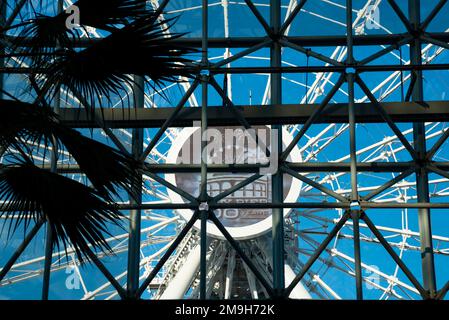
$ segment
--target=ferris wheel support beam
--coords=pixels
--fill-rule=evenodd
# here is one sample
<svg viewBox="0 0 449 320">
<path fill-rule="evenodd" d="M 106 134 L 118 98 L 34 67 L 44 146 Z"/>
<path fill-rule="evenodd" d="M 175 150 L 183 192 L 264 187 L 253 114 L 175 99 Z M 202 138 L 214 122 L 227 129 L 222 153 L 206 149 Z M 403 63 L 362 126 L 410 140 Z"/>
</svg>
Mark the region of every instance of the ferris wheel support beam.
<svg viewBox="0 0 449 320">
<path fill-rule="evenodd" d="M 301 281 L 292 289 L 292 290 L 289 296 L 289 298 L 294 299 L 312 299 L 312 297 L 309 292 Z M 287 286 L 294 280 L 296 275 L 295 274 L 292 268 L 286 263 L 284 267 L 285 277 L 285 285 Z"/>
<path fill-rule="evenodd" d="M 235 250 L 231 249 L 229 251 L 227 263 L 226 273 L 226 277 L 224 291 L 224 299 L 230 299 L 231 297 L 233 279 L 236 262 L 235 255 Z"/>
<path fill-rule="evenodd" d="M 183 299 L 185 294 L 189 288 L 197 272 L 200 267 L 201 257 L 201 245 L 197 245 L 189 254 L 182 266 L 177 272 L 174 278 L 170 282 L 160 298 L 162 300 Z"/>
<path fill-rule="evenodd" d="M 399 182 L 403 180 L 409 176 L 414 172 L 414 168 L 410 168 L 398 175 L 396 177 L 382 185 L 377 188 L 369 193 L 369 194 L 363 197 L 363 200 L 368 201 L 372 199 L 383 192 L 384 191 L 393 186 Z"/>
<path fill-rule="evenodd" d="M 259 299 L 259 297 L 254 274 L 252 273 L 246 264 L 243 264 L 244 268 L 247 278 L 250 291 L 252 300 L 253 299 Z"/>
<path fill-rule="evenodd" d="M 429 291 L 430 297 L 434 298 L 437 291 L 433 249 L 431 225 L 431 216 L 430 209 L 426 208 L 418 209 L 418 218 L 420 234 L 422 271 L 424 288 Z M 425 124 L 421 121 L 413 124 L 413 129 L 414 145 L 419 159 L 421 163 L 426 161 L 426 151 L 427 153 Z M 416 185 L 418 202 L 430 202 L 429 191 L 429 182 L 427 169 L 421 165 L 416 171 Z M 420 25 L 421 21 L 420 0 L 408 0 L 409 10 L 410 25 L 414 32 L 420 34 Z M 412 100 L 417 102 L 424 101 L 423 76 L 421 71 L 415 71 L 416 79 L 411 96 Z M 420 38 L 416 37 L 414 42 L 410 46 L 410 59 L 412 64 L 417 65 L 422 65 L 422 48 Z"/>
<path fill-rule="evenodd" d="M 163 266 L 167 261 L 182 241 L 198 219 L 198 211 L 196 210 L 189 221 L 180 232 L 176 238 L 156 265 L 147 277 L 143 282 L 139 288 L 137 292 L 137 297 L 140 298 L 140 297 L 156 276 Z"/>
</svg>

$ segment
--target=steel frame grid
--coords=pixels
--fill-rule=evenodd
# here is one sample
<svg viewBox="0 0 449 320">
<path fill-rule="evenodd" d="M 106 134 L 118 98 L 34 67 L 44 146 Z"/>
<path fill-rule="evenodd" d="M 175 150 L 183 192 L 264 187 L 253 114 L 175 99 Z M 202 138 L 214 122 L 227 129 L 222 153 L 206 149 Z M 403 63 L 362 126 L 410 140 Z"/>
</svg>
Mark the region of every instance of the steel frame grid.
<svg viewBox="0 0 449 320">
<path fill-rule="evenodd" d="M 208 0 L 202 0 L 203 36 L 198 42 L 182 39 L 178 41 L 200 44 L 203 51 L 203 58 L 199 68 L 199 76 L 161 127 L 155 138 L 144 151 L 142 141 L 142 125 L 137 125 L 133 132 L 133 155 L 142 162 L 152 150 L 163 133 L 174 121 L 197 86 L 201 85 L 203 97 L 201 112 L 201 131 L 207 130 L 208 114 L 207 94 L 209 86 L 215 89 L 241 125 L 247 128 L 252 127 L 238 107 L 234 105 L 214 78 L 215 74 L 266 72 L 271 74 L 271 98 L 275 108 L 282 106 L 281 73 L 287 72 L 304 73 L 333 71 L 341 74 L 339 81 L 304 122 L 301 130 L 284 152 L 278 151 L 280 155 L 280 170 L 273 180 L 274 201 L 265 205 L 248 204 L 240 205 L 219 203 L 219 200 L 257 179 L 261 175 L 255 174 L 231 190 L 212 198 L 208 196 L 205 188 L 208 171 L 216 169 L 203 162 L 198 166 L 179 168 L 161 165 L 148 165 L 147 174 L 168 188 L 187 198 L 190 202 L 185 204 L 149 205 L 138 202 L 118 205 L 121 209 L 132 210 L 130 236 L 129 258 L 127 290 L 123 289 L 95 255 L 91 254 L 92 260 L 105 275 L 123 299 L 138 299 L 197 220 L 201 220 L 201 267 L 200 298 L 205 299 L 206 246 L 206 220 L 212 220 L 273 298 L 287 298 L 291 291 L 325 250 L 328 245 L 347 221 L 352 220 L 354 225 L 354 240 L 357 299 L 363 299 L 361 268 L 359 220 L 363 220 L 419 292 L 424 299 L 443 299 L 449 288 L 449 281 L 438 291 L 435 282 L 435 267 L 433 262 L 432 235 L 430 227 L 430 209 L 449 209 L 449 203 L 429 203 L 427 173 L 432 172 L 448 178 L 447 164 L 431 161 L 436 152 L 449 137 L 449 130 L 445 131 L 431 150 L 427 151 L 422 122 L 416 122 L 413 129 L 415 142 L 412 146 L 397 127 L 391 116 L 374 96 L 358 74 L 362 72 L 394 70 L 411 70 L 414 77 L 410 92 L 407 97 L 420 104 L 424 104 L 422 70 L 449 70 L 449 65 L 421 65 L 421 43 L 429 43 L 448 49 L 449 33 L 429 34 L 425 30 L 448 0 L 441 0 L 422 23 L 419 0 L 408 0 L 409 14 L 405 14 L 393 0 L 387 0 L 407 30 L 406 34 L 373 37 L 353 35 L 352 20 L 352 0 L 346 0 L 346 16 L 347 34 L 343 37 L 321 37 L 317 39 L 292 39 L 282 35 L 308 0 L 301 0 L 284 24 L 280 24 L 281 0 L 270 0 L 270 22 L 265 21 L 251 0 L 244 0 L 267 34 L 264 39 L 209 39 L 207 27 L 208 21 Z M 401 164 L 393 164 L 384 168 L 385 172 L 402 172 L 399 176 L 381 186 L 362 199 L 357 189 L 357 173 L 364 170 L 363 164 L 357 162 L 355 143 L 356 106 L 354 98 L 354 89 L 356 84 L 364 91 L 384 122 L 388 124 L 412 157 L 413 161 Z M 311 125 L 319 122 L 332 97 L 343 83 L 347 83 L 349 88 L 347 122 L 350 127 L 350 165 L 337 167 L 330 163 L 313 164 L 289 163 L 285 160 L 289 153 Z M 279 262 L 283 260 L 283 228 L 280 213 L 283 208 L 324 208 L 343 209 L 345 213 L 326 238 L 305 264 L 293 282 L 286 289 L 284 285 L 284 271 Z M 261 207 L 274 209 L 273 219 L 274 263 L 274 283 L 267 281 L 214 214 L 213 209 L 226 208 L 252 208 Z M 140 287 L 138 273 L 139 249 L 138 237 L 140 209 L 175 209 L 188 208 L 194 210 L 193 216 Z M 423 284 L 418 281 L 370 219 L 365 211 L 371 208 L 381 209 L 396 208 L 418 208 L 422 256 Z M 284 173 L 299 179 L 336 199 L 337 203 L 283 203 L 280 188 L 276 188 Z M 412 173 L 417 175 L 418 203 L 377 203 L 368 201 Z M 351 172 L 351 197 L 343 197 L 303 176 L 299 172 L 312 169 L 319 171 Z M 196 199 L 159 177 L 155 172 L 202 172 L 201 195 Z M 328 67 L 281 67 L 279 58 L 281 47 L 288 47 L 332 65 Z M 228 63 L 268 45 L 271 49 L 271 67 L 259 68 L 235 68 L 223 67 Z M 366 66 L 370 62 L 404 45 L 410 45 L 411 64 L 407 66 Z M 215 64 L 208 62 L 207 50 L 211 43 L 215 47 L 229 47 L 235 42 L 240 46 L 249 48 L 239 54 Z M 344 42 L 348 50 L 347 60 L 342 63 L 323 56 L 302 45 L 315 46 L 330 45 Z M 393 43 L 388 47 L 361 61 L 354 61 L 352 48 L 368 41 L 373 44 Z M 40 221 L 29 234 L 13 256 L 0 272 L 0 282 L 44 223 Z M 25 73 L 32 71 L 26 68 L 12 68 L 0 66 L 0 74 Z M 232 166 L 232 171 L 253 172 L 261 166 Z M 135 93 L 135 107 L 143 107 L 143 93 L 137 89 Z M 16 8 L 5 24 L 11 23 L 26 1 L 19 1 Z M 164 0 L 157 9 L 162 12 L 170 0 Z M 383 163 L 373 163 L 374 171 L 382 167 Z M 136 120 L 128 120 L 127 126 L 132 127 Z M 229 170 L 230 166 L 223 166 L 221 170 Z M 49 286 L 48 278 L 43 284 Z M 114 137 L 110 130 L 107 135 Z M 53 170 L 65 170 L 58 167 Z M 115 137 L 116 144 L 121 144 Z"/>
</svg>

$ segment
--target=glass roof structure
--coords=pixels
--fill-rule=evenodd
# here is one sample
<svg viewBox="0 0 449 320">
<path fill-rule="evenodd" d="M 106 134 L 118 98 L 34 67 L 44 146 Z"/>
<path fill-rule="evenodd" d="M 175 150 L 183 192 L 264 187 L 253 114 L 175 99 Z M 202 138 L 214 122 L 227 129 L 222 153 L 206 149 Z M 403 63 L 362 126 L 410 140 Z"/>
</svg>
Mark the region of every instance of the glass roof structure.
<svg viewBox="0 0 449 320">
<path fill-rule="evenodd" d="M 56 88 L 53 96 L 45 102 L 57 113 L 61 124 L 120 153 L 137 159 L 141 166 L 139 185 L 130 187 L 137 197 L 130 197 L 128 188 L 119 188 L 109 204 L 121 212 L 120 224 L 106 223 L 105 239 L 113 252 L 104 252 L 91 246 L 91 256 L 82 261 L 72 245 L 51 246 L 50 220 L 20 222 L 18 210 L 7 206 L 6 193 L 0 193 L 0 299 L 88 300 L 147 299 L 263 299 L 267 298 L 403 300 L 444 299 L 449 288 L 449 99 L 449 21 L 449 4 L 444 0 L 151 0 L 145 6 L 157 12 L 156 27 L 176 45 L 192 48 L 184 65 L 192 67 L 193 76 L 155 83 L 150 76 L 132 75 L 133 83 L 127 82 L 115 92 L 96 94 L 92 101 L 64 84 Z M 75 4 L 67 0 L 2 0 L 0 7 L 0 108 L 11 102 L 35 103 L 43 98 L 36 88 L 52 75 L 34 67 L 29 56 L 17 54 L 16 40 L 21 39 L 21 50 L 34 45 L 24 37 L 24 23 L 40 15 L 55 16 Z M 69 148 L 45 146 L 40 140 L 26 142 L 35 165 L 94 189 L 95 185 Z M 76 53 L 104 41 L 117 31 L 91 27 L 74 29 L 78 37 L 69 38 Z M 157 67 L 157 60 L 140 60 L 139 51 L 127 51 L 126 45 L 110 55 L 120 66 L 124 60 L 142 64 L 142 71 Z M 1 149 L 1 171 L 11 164 L 11 155 L 21 155 L 15 144 L 7 150 Z M 250 153 L 264 153 L 276 170 L 267 172 L 267 163 L 252 159 Z M 219 147 L 208 153 L 212 136 L 220 137 Z M 63 213 L 70 210 L 62 202 L 58 209 Z M 226 130 L 235 135 L 227 145 Z M 229 163 L 222 160 L 233 150 Z M 13 233 L 11 223 L 19 222 Z"/>
</svg>

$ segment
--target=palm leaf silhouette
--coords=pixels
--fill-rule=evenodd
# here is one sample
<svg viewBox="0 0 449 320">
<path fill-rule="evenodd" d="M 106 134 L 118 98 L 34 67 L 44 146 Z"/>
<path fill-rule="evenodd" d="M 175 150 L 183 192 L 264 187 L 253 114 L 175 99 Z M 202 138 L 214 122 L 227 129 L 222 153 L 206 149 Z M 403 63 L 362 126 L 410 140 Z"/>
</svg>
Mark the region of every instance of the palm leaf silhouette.
<svg viewBox="0 0 449 320">
<path fill-rule="evenodd" d="M 9 231 L 14 232 L 19 224 L 23 222 L 26 228 L 32 220 L 37 221 L 41 219 L 47 219 L 54 235 L 52 245 L 54 249 L 62 244 L 66 252 L 69 243 L 72 245 L 78 258 L 82 261 L 88 257 L 86 251 L 90 250 L 89 245 L 94 249 L 106 252 L 112 252 L 111 248 L 105 239 L 104 235 L 109 233 L 108 223 L 121 227 L 120 220 L 122 214 L 102 199 L 100 194 L 95 190 L 66 177 L 37 167 L 28 159 L 22 159 L 18 165 L 8 165 L 0 169 L 0 197 L 4 201 L 0 206 L 0 216 L 11 218 L 11 212 L 16 215 L 14 219 L 9 219 Z"/>
<path fill-rule="evenodd" d="M 136 19 L 147 16 L 152 16 L 153 12 L 152 10 L 146 8 L 146 0 L 98 0 L 94 1 L 90 0 L 78 0 L 73 5 L 78 7 L 81 13 L 80 18 L 80 24 L 106 30 L 111 29 L 115 29 L 117 24 L 127 24 Z"/>
<path fill-rule="evenodd" d="M 80 37 L 80 33 L 67 27 L 66 23 L 70 18 L 70 12 L 63 12 L 55 16 L 50 16 L 38 14 L 31 20 L 19 25 L 23 27 L 20 33 L 18 40 L 14 43 L 16 48 L 21 47 L 23 38 L 30 42 L 28 48 L 25 52 L 31 55 L 33 66 L 37 67 L 44 61 L 55 58 L 51 55 L 56 54 L 57 48 L 72 48 L 72 41 Z M 146 0 L 80 0 L 73 3 L 79 10 L 80 14 L 80 28 L 92 27 L 105 30 L 112 31 L 116 30 L 119 25 L 127 24 L 136 19 L 147 16 L 151 16 L 154 12 L 146 7 Z"/>
<path fill-rule="evenodd" d="M 121 29 L 114 32 L 107 37 L 93 44 L 81 51 L 67 50 L 45 66 L 47 79 L 42 87 L 44 92 L 56 91 L 64 85 L 73 91 L 77 92 L 94 103 L 96 97 L 109 97 L 112 93 L 119 95 L 127 90 L 133 83 L 132 75 L 139 75 L 151 79 L 153 89 L 160 88 L 165 81 L 178 82 L 180 77 L 193 78 L 196 69 L 190 66 L 191 60 L 185 58 L 186 55 L 197 51 L 188 47 L 177 44 L 172 41 L 183 34 L 173 34 L 169 37 L 165 34 L 173 20 L 154 22 L 153 18 L 146 17 L 137 20 Z"/>
<path fill-rule="evenodd" d="M 117 188 L 125 189 L 130 195 L 135 196 L 133 193 L 134 188 L 139 188 L 139 178 L 140 166 L 137 161 L 106 145 L 86 137 L 74 130 L 69 130 L 63 127 L 58 127 L 55 135 L 66 148 L 68 152 L 72 155 L 78 164 L 81 170 L 89 179 L 98 192 L 105 198 L 112 200 L 109 194 L 119 196 Z"/>
<path fill-rule="evenodd" d="M 57 115 L 49 108 L 17 101 L 0 100 L 0 146 L 5 150 L 12 146 L 26 149 L 32 144 L 43 142 L 45 146 L 49 145 L 53 137 L 70 153 L 79 165 L 81 172 L 85 174 L 102 197 L 111 200 L 111 195 L 118 195 L 117 188 L 122 188 L 132 193 L 133 188 L 138 187 L 139 164 L 134 159 L 108 146 L 84 136 L 77 131 L 67 127 L 60 122 Z"/>
<path fill-rule="evenodd" d="M 82 104 L 93 112 L 97 101 L 101 102 L 103 96 L 111 102 L 111 96 L 128 92 L 129 86 L 134 85 L 132 75 L 142 76 L 153 89 L 160 88 L 165 81 L 178 82 L 180 78 L 193 78 L 197 70 L 186 56 L 197 51 L 173 41 L 183 35 L 166 33 L 175 20 L 158 19 L 154 12 L 146 8 L 146 0 L 80 0 L 74 3 L 80 9 L 81 27 L 95 27 L 106 31 L 110 34 L 104 38 L 91 41 L 85 49 L 75 49 L 72 44 L 79 36 L 78 32 L 66 28 L 68 13 L 62 13 L 54 17 L 39 15 L 24 25 L 21 35 L 11 48 L 12 54 L 27 60 L 32 68 L 39 68 L 44 76 L 30 75 L 30 80 L 38 96 L 39 105 L 18 101 L 0 100 L 0 150 L 18 150 L 20 156 L 12 155 L 13 162 L 0 168 L 0 216 L 6 216 L 10 231 L 14 232 L 19 224 L 24 223 L 27 227 L 32 220 L 46 219 L 54 232 L 53 246 L 72 244 L 79 259 L 87 258 L 90 244 L 96 250 L 111 251 L 103 235 L 109 234 L 108 223 L 119 225 L 120 212 L 110 205 L 123 189 L 132 195 L 133 190 L 139 189 L 141 163 L 106 145 L 84 136 L 75 130 L 65 126 L 47 104 L 63 86 L 86 102 Z M 34 145 L 43 143 L 45 150 L 52 143 L 59 150 L 65 149 L 75 160 L 92 185 L 88 186 L 37 166 L 32 156 Z M 32 41 L 24 46 L 23 39 Z M 18 219 L 11 219 L 12 212 Z"/>
<path fill-rule="evenodd" d="M 50 108 L 37 106 L 19 101 L 6 100 L 0 99 L 0 145 L 5 151 L 12 145 L 27 148 L 29 145 L 37 143 L 42 140 L 46 140 L 47 141 L 51 139 L 52 127 L 56 120 L 54 112 Z"/>
</svg>

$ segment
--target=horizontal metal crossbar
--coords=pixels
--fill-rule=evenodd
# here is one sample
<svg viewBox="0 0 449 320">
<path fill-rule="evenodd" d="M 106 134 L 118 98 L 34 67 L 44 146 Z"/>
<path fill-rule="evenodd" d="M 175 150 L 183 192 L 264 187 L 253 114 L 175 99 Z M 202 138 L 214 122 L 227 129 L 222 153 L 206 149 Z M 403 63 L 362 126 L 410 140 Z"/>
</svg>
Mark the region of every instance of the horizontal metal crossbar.
<svg viewBox="0 0 449 320">
<path fill-rule="evenodd" d="M 329 46 L 331 47 L 347 45 L 347 37 L 344 35 L 315 35 L 311 36 L 294 36 L 282 37 L 292 43 L 302 46 L 313 47 Z M 270 38 L 266 37 L 230 37 L 228 38 L 207 38 L 208 48 L 243 48 L 256 45 Z M 404 38 L 409 36 L 409 33 L 399 34 L 362 35 L 353 35 L 353 46 L 364 46 L 371 45 L 375 46 L 382 45 L 396 44 Z M 174 40 L 175 43 L 183 45 L 201 48 L 203 39 L 199 38 L 181 38 Z M 440 32 L 426 34 L 433 39 L 449 42 L 449 33 Z M 100 41 L 100 39 L 80 39 L 74 43 L 74 47 L 85 47 L 90 45 L 96 41 Z M 8 35 L 4 40 L 7 41 L 17 41 L 24 45 L 31 44 L 31 41 L 22 38 L 16 39 Z M 267 44 L 267 48 L 271 45 Z"/>
<path fill-rule="evenodd" d="M 264 106 L 237 106 L 245 118 L 251 125 L 274 124 L 304 124 L 319 105 L 315 104 L 288 104 L 280 106 L 276 105 Z M 173 112 L 173 108 L 159 108 L 129 109 L 116 108 L 103 110 L 104 122 L 109 128 L 160 128 Z M 449 101 L 434 101 L 423 104 L 415 102 L 388 102 L 380 104 L 394 122 L 404 122 L 423 121 L 428 122 L 439 121 L 449 116 Z M 99 128 L 99 124 L 82 109 L 61 108 L 60 113 L 61 120 L 69 126 L 79 128 Z M 211 106 L 208 110 L 208 125 L 213 126 L 228 125 L 226 126 L 241 125 L 230 108 L 217 107 Z M 347 123 L 348 115 L 347 103 L 330 104 L 322 113 L 315 123 Z M 383 119 L 371 103 L 358 103 L 355 108 L 357 123 L 383 123 Z M 193 122 L 201 121 L 201 108 L 192 107 L 182 109 L 169 127 L 181 127 L 192 126 Z"/>
</svg>

